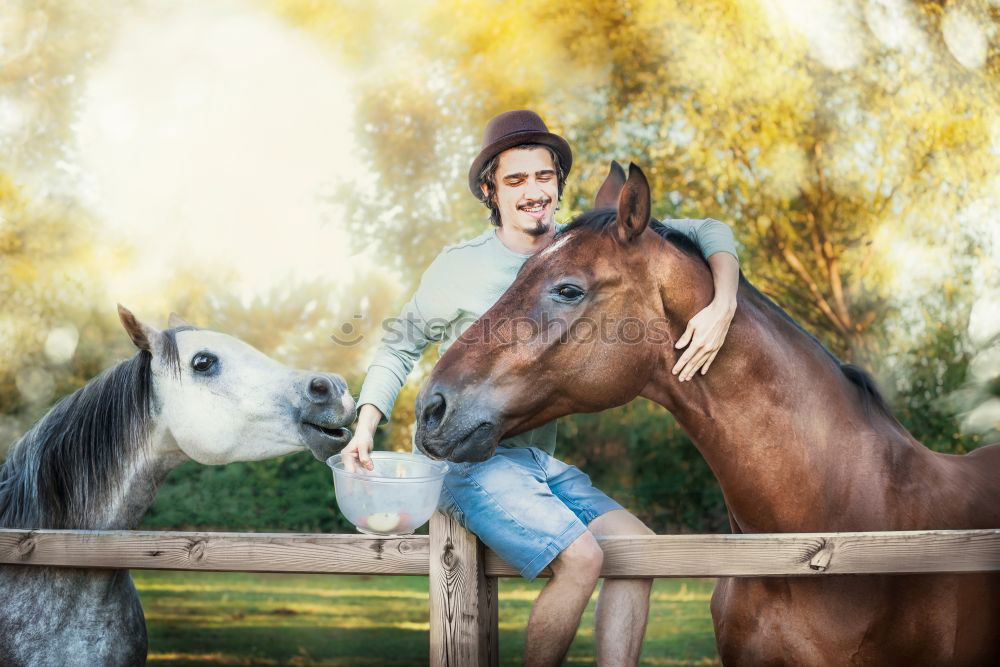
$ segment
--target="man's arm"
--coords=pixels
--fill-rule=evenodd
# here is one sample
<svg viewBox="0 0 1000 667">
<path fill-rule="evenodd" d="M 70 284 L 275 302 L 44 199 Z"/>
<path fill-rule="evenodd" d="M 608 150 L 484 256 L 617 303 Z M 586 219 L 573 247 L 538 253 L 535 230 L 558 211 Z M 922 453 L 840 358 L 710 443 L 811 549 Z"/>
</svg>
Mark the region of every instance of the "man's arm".
<svg viewBox="0 0 1000 667">
<path fill-rule="evenodd" d="M 453 278 L 445 266 L 442 252 L 424 274 L 419 287 L 394 321 L 383 339 L 368 370 L 358 399 L 359 415 L 354 435 L 342 452 L 346 468 L 353 473 L 355 460 L 368 469 L 373 469 L 369 454 L 373 446 L 375 429 L 387 421 L 399 392 L 412 369 L 428 345 L 442 339 L 449 323 L 458 318 L 459 312 L 450 302 L 449 294 L 454 291 L 449 283 Z"/>
<path fill-rule="evenodd" d="M 679 358 L 671 372 L 682 381 L 690 380 L 700 368 L 702 374 L 706 373 L 724 342 L 736 309 L 736 298 L 739 281 L 739 262 L 731 229 L 724 223 L 711 219 L 699 220 L 666 220 L 663 224 L 683 233 L 696 243 L 707 260 L 712 271 L 715 293 L 713 301 L 690 320 L 685 331 L 676 343 L 675 348 L 688 348 Z"/>
<path fill-rule="evenodd" d="M 736 298 L 739 276 L 739 265 L 734 256 L 726 252 L 718 252 L 709 257 L 708 261 L 712 271 L 715 288 L 715 296 L 709 305 L 691 318 L 684 333 L 674 346 L 678 348 L 689 347 L 678 360 L 672 370 L 673 374 L 678 375 L 680 381 L 690 380 L 700 368 L 703 375 L 707 372 L 710 366 L 724 342 L 736 309 Z"/>
<path fill-rule="evenodd" d="M 385 415 L 374 404 L 366 403 L 360 408 L 354 434 L 351 440 L 341 453 L 343 457 L 345 469 L 349 472 L 356 472 L 358 464 L 368 470 L 373 470 L 373 465 L 369 455 L 374 445 L 374 433 L 380 422 L 387 421 Z"/>
</svg>

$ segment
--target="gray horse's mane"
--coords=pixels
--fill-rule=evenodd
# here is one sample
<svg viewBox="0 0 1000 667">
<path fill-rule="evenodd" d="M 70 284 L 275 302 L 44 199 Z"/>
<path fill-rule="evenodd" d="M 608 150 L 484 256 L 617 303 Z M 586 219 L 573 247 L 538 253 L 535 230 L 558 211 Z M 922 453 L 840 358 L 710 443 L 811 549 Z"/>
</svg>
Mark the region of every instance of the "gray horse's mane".
<svg viewBox="0 0 1000 667">
<path fill-rule="evenodd" d="M 86 528 L 98 518 L 121 482 L 126 467 L 147 441 L 151 422 L 152 381 L 150 351 L 140 351 L 133 357 L 117 364 L 58 402 L 14 444 L 0 471 L 0 527 L 30 529 Z M 179 328 L 163 331 L 163 352 L 169 368 L 179 374 L 180 366 L 175 335 Z"/>
<path fill-rule="evenodd" d="M 805 329 L 777 304 L 747 280 L 741 271 L 740 282 L 765 307 L 773 311 L 782 319 L 814 342 L 840 369 L 846 378 L 856 387 L 865 412 L 871 417 L 875 412 L 895 424 L 900 424 L 889 408 L 875 382 L 868 372 L 856 365 L 844 363 L 838 358 L 811 333 Z M 559 231 L 560 235 L 582 228 L 598 231 L 604 230 L 617 221 L 617 211 L 613 209 L 594 209 L 580 215 Z M 650 219 L 649 228 L 663 238 L 687 254 L 707 264 L 697 245 L 682 233 L 668 227 L 655 219 Z"/>
</svg>

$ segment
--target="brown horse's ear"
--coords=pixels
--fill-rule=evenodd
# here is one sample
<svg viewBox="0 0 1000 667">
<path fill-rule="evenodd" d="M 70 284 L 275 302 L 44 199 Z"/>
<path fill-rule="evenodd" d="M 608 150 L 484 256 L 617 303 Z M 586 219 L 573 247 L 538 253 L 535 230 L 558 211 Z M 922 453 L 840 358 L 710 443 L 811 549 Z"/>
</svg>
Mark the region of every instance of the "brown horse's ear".
<svg viewBox="0 0 1000 667">
<path fill-rule="evenodd" d="M 619 239 L 624 242 L 631 242 L 643 232 L 649 223 L 651 211 L 651 197 L 649 184 L 641 169 L 635 164 L 630 163 L 628 177 L 621 191 L 618 202 L 617 223 L 619 231 Z"/>
<path fill-rule="evenodd" d="M 171 312 L 168 319 L 168 328 L 180 328 L 182 327 L 197 328 L 187 322 L 182 318 L 175 312 Z"/>
<path fill-rule="evenodd" d="M 126 308 L 119 304 L 117 304 L 118 313 L 123 326 L 134 344 L 138 349 L 152 352 L 156 341 L 160 335 L 159 331 L 141 322 Z"/>
<path fill-rule="evenodd" d="M 617 161 L 612 161 L 608 175 L 595 196 L 594 208 L 615 208 L 618 203 L 620 193 L 626 181 L 626 175 L 624 170 Z"/>
</svg>

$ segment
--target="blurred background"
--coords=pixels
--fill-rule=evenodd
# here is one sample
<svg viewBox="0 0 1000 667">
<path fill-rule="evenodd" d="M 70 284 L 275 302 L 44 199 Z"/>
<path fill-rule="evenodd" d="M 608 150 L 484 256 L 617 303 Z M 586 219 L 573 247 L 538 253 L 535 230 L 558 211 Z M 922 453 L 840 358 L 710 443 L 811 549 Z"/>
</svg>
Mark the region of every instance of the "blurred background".
<svg viewBox="0 0 1000 667">
<path fill-rule="evenodd" d="M 1000 1 L 850 0 L 425 0 L 4 0 L 0 6 L 0 455 L 56 401 L 134 351 L 116 319 L 116 302 L 159 327 L 172 309 L 197 325 L 236 335 L 289 366 L 340 371 L 358 392 L 385 318 L 396 313 L 440 248 L 486 229 L 487 213 L 466 191 L 465 176 L 488 118 L 507 109 L 531 108 L 572 143 L 576 158 L 559 219 L 586 210 L 612 159 L 638 162 L 651 179 L 657 217 L 715 217 L 733 226 L 746 275 L 840 357 L 871 369 L 901 421 L 930 448 L 959 454 L 1000 439 Z M 428 616 L 426 578 L 133 572 L 150 626 L 150 665 L 418 665 L 426 663 Z M 558 452 L 660 532 L 729 532 L 720 490 L 694 447 L 663 409 L 639 399 L 615 411 L 562 419 Z M 150 528 L 345 532 L 326 466 L 303 454 L 272 461 L 215 467 L 186 464 L 170 474 L 143 526 Z M 708 608 L 713 581 L 664 580 L 655 582 L 643 665 L 718 665 Z M 540 582 L 503 580 L 500 593 L 501 663 L 519 665 L 525 623 Z M 416 390 L 438 355 L 430 349 L 401 395 L 379 447 L 408 449 Z M 593 664 L 592 606 L 567 661 Z"/>
<path fill-rule="evenodd" d="M 440 248 L 484 230 L 488 212 L 469 196 L 464 179 L 487 119 L 505 109 L 532 108 L 572 144 L 576 157 L 559 219 L 586 210 L 612 159 L 637 162 L 650 175 L 657 217 L 714 217 L 733 225 L 746 275 L 843 359 L 873 371 L 897 414 L 916 437 L 936 450 L 961 453 L 1000 438 L 1000 2 L 721 0 L 380 1 L 376 0 L 4 0 L 0 22 L 0 454 L 57 400 L 134 351 L 116 319 L 117 301 L 159 327 L 172 309 L 196 325 L 237 335 L 287 365 L 341 372 L 357 394 L 385 317 L 394 316 Z M 721 494 L 698 453 L 664 410 L 639 400 L 607 413 L 563 419 L 558 454 L 575 463 L 659 532 L 728 531 Z M 343 531 L 326 467 L 303 454 L 275 461 L 210 468 L 188 464 L 171 474 L 146 522 L 146 527 Z M 380 447 L 408 449 L 414 393 L 438 354 L 430 351 L 402 394 Z M 357 344 L 334 345 L 332 333 Z"/>
</svg>

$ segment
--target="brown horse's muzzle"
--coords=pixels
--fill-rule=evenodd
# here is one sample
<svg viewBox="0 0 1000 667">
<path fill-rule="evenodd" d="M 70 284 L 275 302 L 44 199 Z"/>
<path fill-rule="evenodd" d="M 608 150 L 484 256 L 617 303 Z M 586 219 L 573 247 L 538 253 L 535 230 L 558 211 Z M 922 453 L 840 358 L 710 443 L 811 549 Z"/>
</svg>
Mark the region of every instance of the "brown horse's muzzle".
<svg viewBox="0 0 1000 667">
<path fill-rule="evenodd" d="M 493 455 L 501 434 L 497 413 L 484 402 L 477 402 L 475 398 L 462 396 L 459 392 L 450 390 L 446 385 L 432 380 L 421 390 L 416 403 L 416 426 L 415 443 L 419 450 L 429 457 L 457 462 L 476 462 L 485 460 Z M 459 399 L 463 404 L 461 411 L 454 409 Z"/>
</svg>

